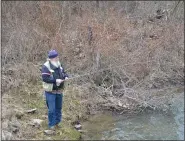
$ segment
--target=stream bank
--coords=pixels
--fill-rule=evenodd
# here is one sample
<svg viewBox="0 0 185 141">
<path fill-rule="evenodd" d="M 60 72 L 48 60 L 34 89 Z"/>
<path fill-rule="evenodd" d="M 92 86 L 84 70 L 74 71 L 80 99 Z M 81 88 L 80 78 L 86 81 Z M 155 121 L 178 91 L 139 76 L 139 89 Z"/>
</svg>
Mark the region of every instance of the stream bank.
<svg viewBox="0 0 185 141">
<path fill-rule="evenodd" d="M 108 113 L 104 113 L 96 115 L 92 117 L 86 122 L 83 123 L 83 127 L 84 127 L 86 131 L 82 136 L 84 140 L 92 139 L 93 140 L 109 140 L 107 139 L 116 140 L 139 140 L 137 139 L 144 140 L 183 140 L 184 138 L 184 93 L 176 93 L 176 97 L 172 99 L 171 103 L 170 108 L 167 112 L 160 111 L 146 110 L 144 112 L 134 115 L 130 116 L 126 115 L 121 115 Z"/>
<path fill-rule="evenodd" d="M 93 91 L 89 88 L 94 86 L 90 84 L 85 86 L 67 85 L 64 92 L 63 115 L 62 129 L 58 130 L 55 135 L 49 136 L 45 135 L 43 131 L 47 129 L 47 110 L 43 96 L 42 84 L 29 83 L 29 85 L 25 85 L 20 88 L 14 89 L 10 92 L 3 95 L 2 100 L 3 105 L 2 112 L 2 128 L 8 137 L 11 133 L 11 139 L 24 140 L 30 139 L 59 140 L 65 139 L 69 140 L 71 139 L 75 140 L 82 139 L 113 139 L 118 138 L 123 139 L 123 136 L 117 136 L 117 132 L 120 131 L 120 134 L 124 130 L 129 130 L 133 129 L 134 125 L 132 124 L 128 125 L 121 121 L 128 121 L 132 119 L 130 122 L 137 123 L 138 119 L 143 119 L 141 120 L 147 121 L 150 119 L 154 119 L 156 122 L 157 115 L 150 113 L 148 116 L 145 112 L 146 117 L 141 114 L 147 109 L 154 110 L 149 108 L 140 106 L 140 116 L 137 115 L 135 109 L 130 108 L 126 107 L 122 107 L 127 112 L 123 113 L 119 113 L 114 109 L 117 107 L 121 108 L 120 103 L 114 101 L 112 102 L 104 98 Z M 174 101 L 178 101 L 178 99 L 183 99 L 181 94 L 180 96 L 178 92 L 182 93 L 183 89 L 178 88 L 172 91 L 173 95 L 169 94 L 169 98 L 173 96 L 177 100 L 173 99 L 168 100 L 168 105 Z M 28 125 L 34 119 L 40 119 L 44 121 L 39 128 Z M 75 121 L 79 121 L 82 125 L 82 132 L 77 131 L 74 127 Z M 16 133 L 13 132 L 8 123 L 18 123 L 19 127 L 16 131 Z M 23 111 L 28 110 L 34 108 L 38 109 L 35 113 L 31 114 L 27 114 Z M 159 110 L 163 108 L 159 106 L 161 105 L 166 105 L 164 101 L 158 105 L 158 111 L 168 113 L 169 110 Z M 182 127 L 178 125 L 179 129 L 179 135 L 175 136 L 182 136 Z M 129 102 L 135 107 L 137 107 L 133 104 L 138 105 L 138 103 L 134 101 Z M 121 125 L 124 127 L 128 126 L 128 129 L 121 129 L 123 128 L 115 125 Z M 163 93 L 157 94 L 158 98 L 163 97 Z M 162 115 L 161 115 L 162 122 L 166 117 Z M 174 126 L 172 124 L 171 127 L 167 126 L 165 128 L 170 129 Z M 174 121 L 170 116 L 169 121 Z M 146 124 L 147 128 L 151 128 L 147 123 Z M 92 130 L 98 130 L 98 134 Z M 138 129 L 141 128 L 138 122 Z M 21 113 L 20 117 L 16 116 Z M 107 98 L 111 98 L 108 94 Z M 103 118 L 101 115 L 103 111 Z M 178 123 L 181 125 L 182 121 Z M 174 103 L 180 103 L 179 101 Z M 178 117 L 175 119 L 178 121 Z M 114 108 L 110 107 L 114 106 Z M 91 124 L 91 120 L 93 121 Z M 128 135 L 126 135 L 128 139 Z"/>
</svg>

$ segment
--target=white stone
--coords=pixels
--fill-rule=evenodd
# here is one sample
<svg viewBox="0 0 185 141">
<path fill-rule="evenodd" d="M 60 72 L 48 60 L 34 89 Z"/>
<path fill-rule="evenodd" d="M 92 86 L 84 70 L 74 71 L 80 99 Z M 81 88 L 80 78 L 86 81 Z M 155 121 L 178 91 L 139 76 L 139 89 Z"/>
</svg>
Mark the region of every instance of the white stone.
<svg viewBox="0 0 185 141">
<path fill-rule="evenodd" d="M 51 130 L 44 130 L 44 133 L 47 135 L 51 135 L 55 134 L 55 131 Z"/>
<path fill-rule="evenodd" d="M 12 134 L 10 132 L 3 130 L 2 131 L 2 140 L 12 140 L 13 138 Z"/>
<path fill-rule="evenodd" d="M 33 109 L 28 110 L 25 112 L 30 113 L 36 113 L 34 112 L 38 109 L 35 108 Z"/>
<path fill-rule="evenodd" d="M 47 119 L 49 117 L 46 115 L 42 115 L 43 120 L 44 119 Z"/>
<path fill-rule="evenodd" d="M 16 121 L 12 121 L 8 123 L 8 128 L 9 128 L 11 132 L 17 133 L 21 127 L 21 125 L 18 121 L 14 120 Z"/>
<path fill-rule="evenodd" d="M 32 121 L 28 124 L 36 127 L 40 127 L 42 123 L 44 120 L 38 119 L 32 119 Z"/>
<path fill-rule="evenodd" d="M 118 105 L 118 106 L 122 107 L 122 104 L 119 100 Z"/>
<path fill-rule="evenodd" d="M 80 125 L 82 124 L 76 124 L 75 127 L 78 131 L 79 128 L 80 130 L 82 126 Z"/>
<path fill-rule="evenodd" d="M 34 119 L 32 120 L 34 124 L 39 124 L 39 125 L 44 121 L 40 119 Z"/>
</svg>

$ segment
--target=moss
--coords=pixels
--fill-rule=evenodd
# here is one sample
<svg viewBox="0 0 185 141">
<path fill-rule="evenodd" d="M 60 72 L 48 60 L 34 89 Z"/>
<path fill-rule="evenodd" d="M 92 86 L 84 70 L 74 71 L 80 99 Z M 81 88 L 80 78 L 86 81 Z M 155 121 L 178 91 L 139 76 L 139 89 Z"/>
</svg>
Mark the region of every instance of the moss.
<svg viewBox="0 0 185 141">
<path fill-rule="evenodd" d="M 65 127 L 64 127 L 60 130 L 58 130 L 57 134 L 51 138 L 56 140 L 61 139 L 74 140 L 78 140 L 79 139 L 81 134 L 79 134 L 81 133 L 71 127 L 67 127 L 69 126 Z"/>
<path fill-rule="evenodd" d="M 76 130 L 71 124 L 80 118 L 86 115 L 86 110 L 85 106 L 80 104 L 80 98 L 81 92 L 78 88 L 71 86 L 69 86 L 65 88 L 63 100 L 63 106 L 62 113 L 63 117 L 62 124 L 62 128 L 57 130 L 55 135 L 51 136 L 44 135 L 43 131 L 47 129 L 48 129 L 48 122 L 46 118 L 39 129 L 35 128 L 34 127 L 34 131 L 32 127 L 26 124 L 25 125 L 25 135 L 29 134 L 29 132 L 34 132 L 33 138 L 33 139 L 40 140 L 48 140 L 49 136 L 52 140 L 65 140 L 63 139 L 72 140 L 78 140 L 82 134 Z M 18 89 L 16 89 L 13 93 L 14 98 L 15 96 L 15 101 L 12 102 L 16 105 L 19 104 L 20 106 L 26 110 L 29 109 L 33 108 L 37 108 L 37 112 L 33 114 L 25 114 L 21 120 L 23 120 L 21 121 L 27 123 L 32 119 L 36 118 L 41 119 L 43 119 L 42 115 L 46 115 L 47 111 L 47 109 L 45 101 L 42 94 L 43 94 L 42 87 L 41 83 L 38 83 L 38 85 L 31 85 L 33 84 L 26 85 Z M 24 137 L 27 138 L 26 136 Z"/>
<path fill-rule="evenodd" d="M 72 140 L 77 140 L 79 139 L 81 135 L 80 132 L 79 132 L 71 126 L 68 126 L 70 125 L 64 123 L 63 122 L 62 127 L 61 129 L 57 129 L 55 135 L 50 135 L 52 136 L 46 135 L 42 132 L 46 129 L 47 129 L 47 123 L 45 120 L 42 124 L 42 128 L 38 131 L 37 132 L 35 139 L 48 139 L 48 137 L 51 137 L 52 140 L 65 140 L 63 139 Z"/>
</svg>

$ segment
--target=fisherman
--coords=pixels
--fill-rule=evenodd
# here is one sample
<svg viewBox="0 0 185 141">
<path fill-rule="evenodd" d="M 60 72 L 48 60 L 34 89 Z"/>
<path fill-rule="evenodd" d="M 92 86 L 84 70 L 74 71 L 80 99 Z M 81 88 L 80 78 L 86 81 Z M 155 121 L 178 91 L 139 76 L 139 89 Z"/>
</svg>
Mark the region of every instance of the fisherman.
<svg viewBox="0 0 185 141">
<path fill-rule="evenodd" d="M 50 50 L 48 54 L 48 58 L 47 60 L 42 67 L 42 74 L 43 86 L 45 93 L 46 103 L 48 110 L 48 123 L 49 129 L 54 130 L 61 127 L 61 125 L 59 124 L 62 120 L 62 106 L 63 94 L 64 84 L 64 80 L 68 79 L 68 74 L 65 72 L 60 63 L 57 51 L 55 50 Z"/>
</svg>

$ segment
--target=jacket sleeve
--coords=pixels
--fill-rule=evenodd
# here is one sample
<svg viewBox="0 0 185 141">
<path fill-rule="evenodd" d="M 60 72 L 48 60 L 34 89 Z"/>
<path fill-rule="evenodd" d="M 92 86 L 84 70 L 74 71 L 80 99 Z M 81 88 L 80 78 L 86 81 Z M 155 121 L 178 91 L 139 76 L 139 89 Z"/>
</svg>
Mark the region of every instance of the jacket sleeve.
<svg viewBox="0 0 185 141">
<path fill-rule="evenodd" d="M 65 78 L 70 76 L 64 71 L 64 74 Z"/>
<path fill-rule="evenodd" d="M 61 67 L 61 71 L 64 78 L 65 79 L 66 77 L 70 77 L 69 76 L 66 72 L 63 67 Z"/>
<path fill-rule="evenodd" d="M 42 68 L 42 80 L 47 83 L 56 83 L 56 79 L 54 79 L 51 75 L 51 73 L 46 66 L 43 65 Z"/>
</svg>

